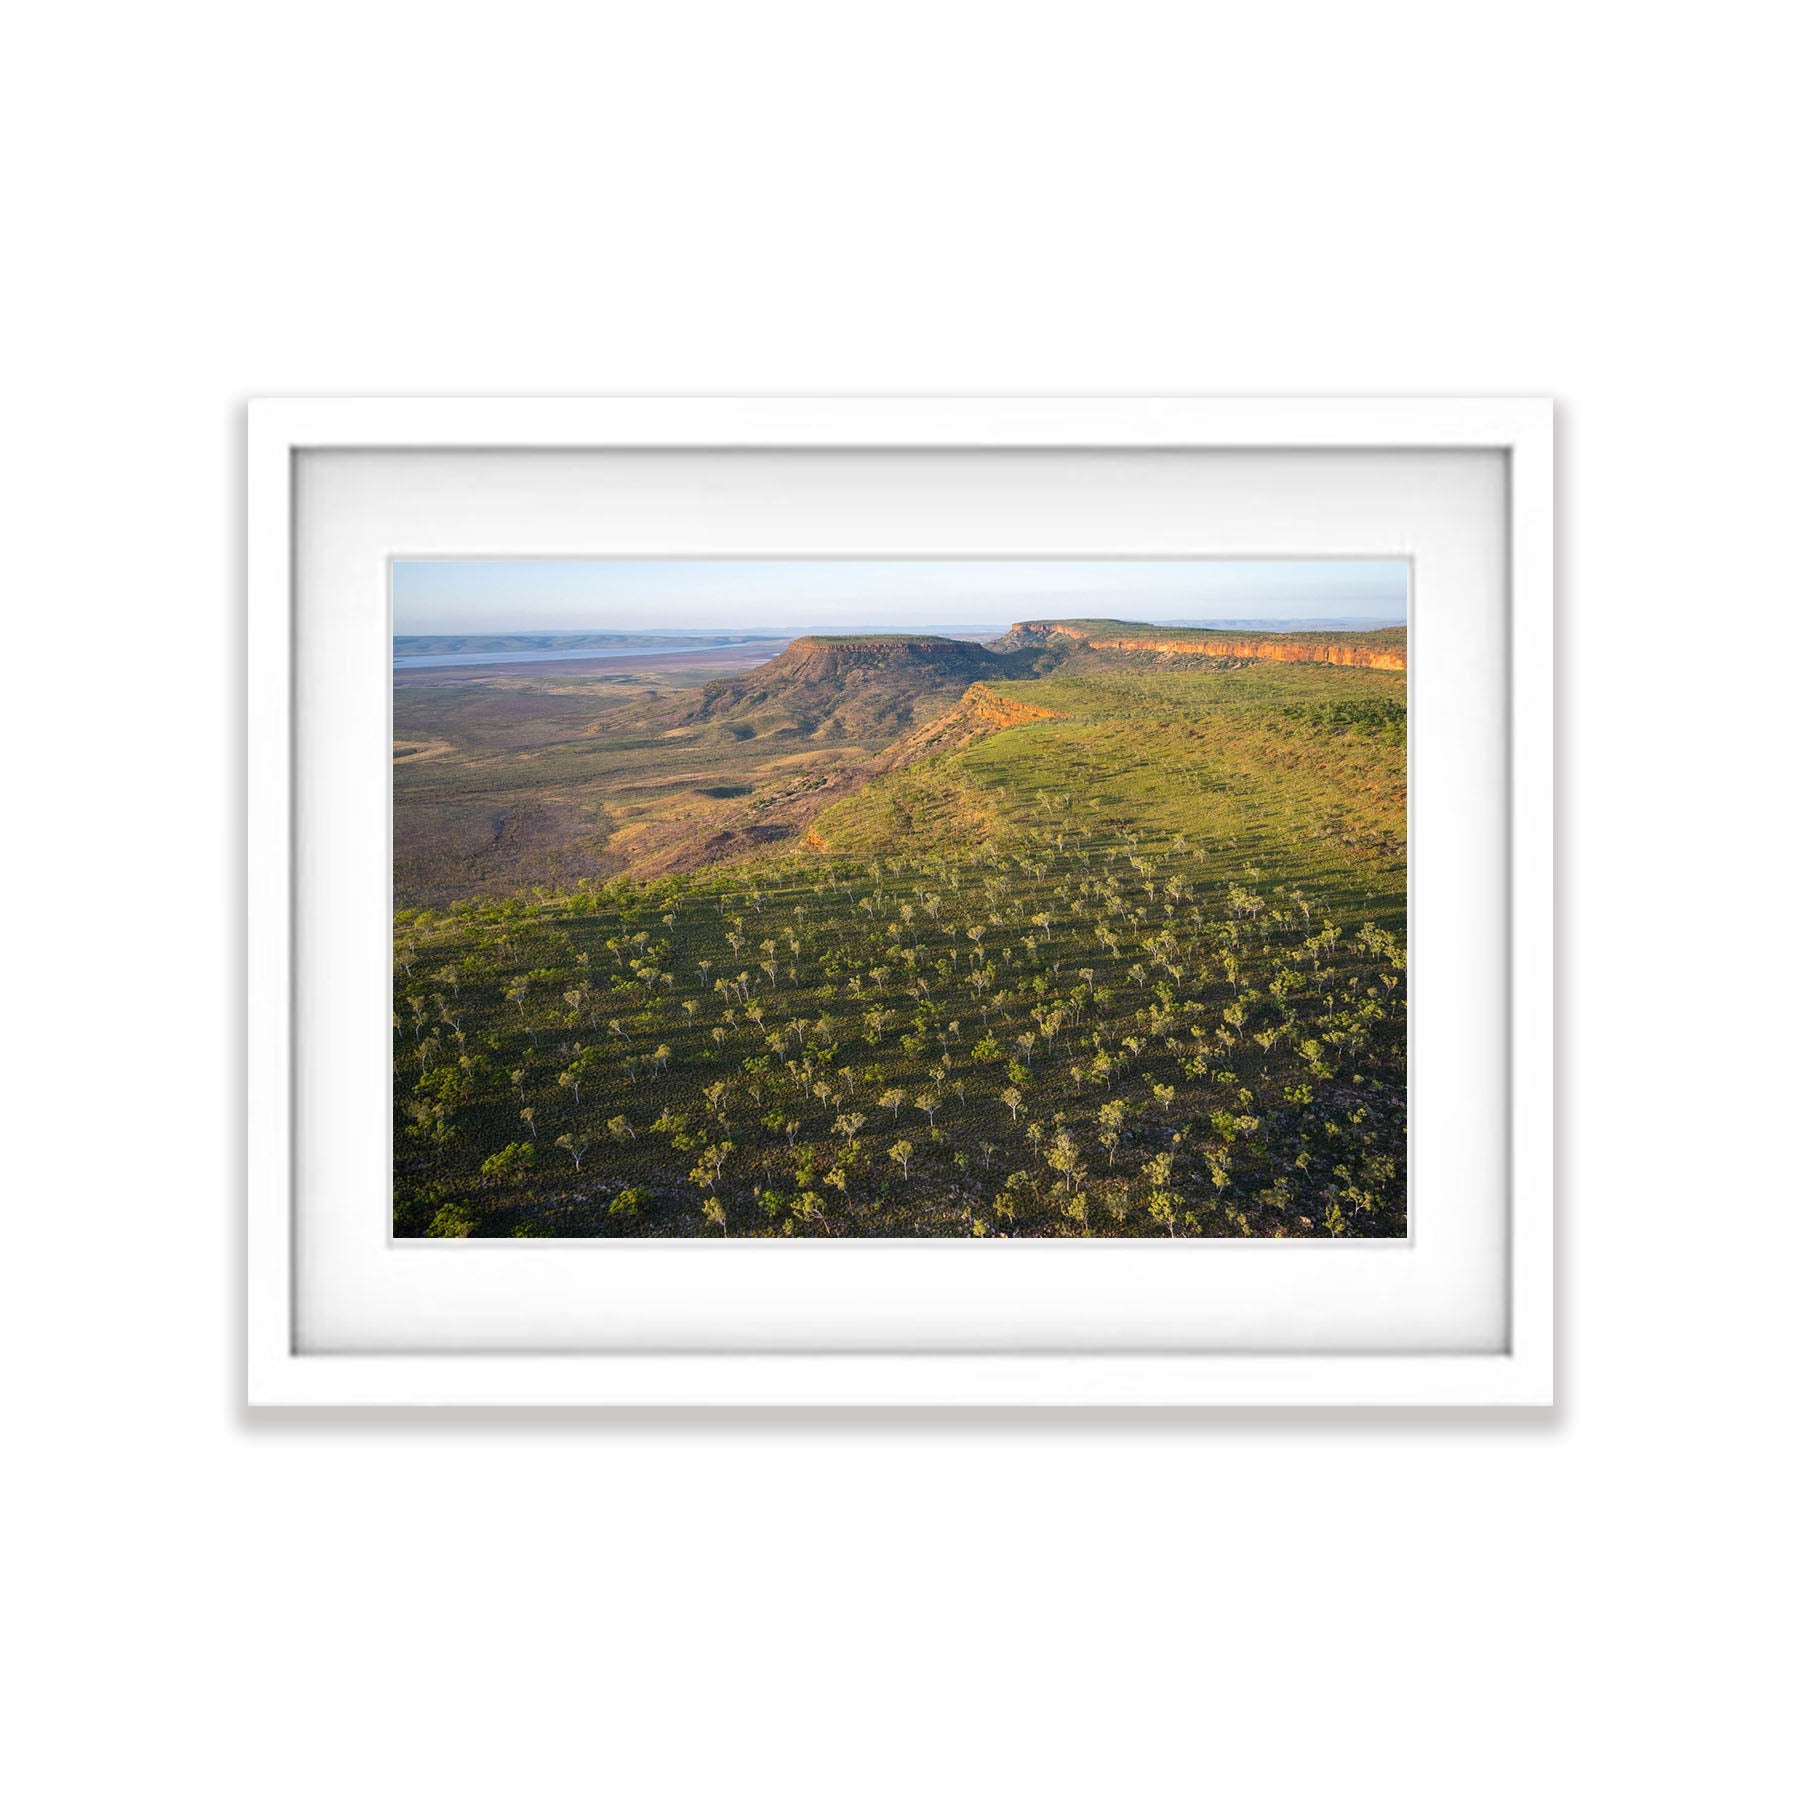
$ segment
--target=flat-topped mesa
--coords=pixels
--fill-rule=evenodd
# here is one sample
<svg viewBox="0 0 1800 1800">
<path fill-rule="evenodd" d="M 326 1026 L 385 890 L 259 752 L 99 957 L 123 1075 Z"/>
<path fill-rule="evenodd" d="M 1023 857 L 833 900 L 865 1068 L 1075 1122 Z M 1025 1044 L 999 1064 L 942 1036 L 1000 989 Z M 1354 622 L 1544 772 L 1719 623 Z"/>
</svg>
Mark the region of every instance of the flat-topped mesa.
<svg viewBox="0 0 1800 1800">
<path fill-rule="evenodd" d="M 802 679 L 818 679 L 853 669 L 914 665 L 945 666 L 956 670 L 985 671 L 995 666 L 992 653 L 965 641 L 934 636 L 895 634 L 888 635 L 818 636 L 799 637 L 765 667 L 768 673 L 790 673 Z"/>
<path fill-rule="evenodd" d="M 858 743 L 874 752 L 885 748 L 916 724 L 952 706 L 972 682 L 1028 671 L 1029 658 L 1012 660 L 974 643 L 933 635 L 887 634 L 864 636 L 813 635 L 799 638 L 765 664 L 707 683 L 690 702 L 678 722 L 687 726 L 710 724 L 739 738 L 783 733 L 826 742 Z"/>
<path fill-rule="evenodd" d="M 789 650 L 817 650 L 821 649 L 863 651 L 872 653 L 915 652 L 924 654 L 973 648 L 967 640 L 931 634 L 894 633 L 807 634 L 792 639 Z"/>
<path fill-rule="evenodd" d="M 1187 627 L 1168 627 L 1109 620 L 1052 620 L 1017 623 L 1010 628 L 1010 644 L 1023 648 L 1064 638 L 1091 649 L 1246 660 L 1313 662 L 1399 671 L 1406 670 L 1407 634 L 1405 626 L 1362 632 L 1272 632 L 1264 634 Z"/>
</svg>

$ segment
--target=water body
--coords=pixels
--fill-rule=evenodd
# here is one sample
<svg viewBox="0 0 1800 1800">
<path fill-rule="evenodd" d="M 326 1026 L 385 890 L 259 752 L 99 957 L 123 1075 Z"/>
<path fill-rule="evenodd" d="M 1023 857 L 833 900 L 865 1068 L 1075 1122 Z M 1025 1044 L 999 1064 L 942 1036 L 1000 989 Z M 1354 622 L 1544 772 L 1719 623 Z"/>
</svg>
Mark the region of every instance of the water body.
<svg viewBox="0 0 1800 1800">
<path fill-rule="evenodd" d="M 554 662 L 561 660 L 600 661 L 635 657 L 699 654 L 762 649 L 762 644 L 710 644 L 694 645 L 677 643 L 657 646 L 600 647 L 395 655 L 392 666 L 395 670 L 502 664 Z M 783 640 L 769 640 L 768 654 L 773 655 Z"/>
</svg>

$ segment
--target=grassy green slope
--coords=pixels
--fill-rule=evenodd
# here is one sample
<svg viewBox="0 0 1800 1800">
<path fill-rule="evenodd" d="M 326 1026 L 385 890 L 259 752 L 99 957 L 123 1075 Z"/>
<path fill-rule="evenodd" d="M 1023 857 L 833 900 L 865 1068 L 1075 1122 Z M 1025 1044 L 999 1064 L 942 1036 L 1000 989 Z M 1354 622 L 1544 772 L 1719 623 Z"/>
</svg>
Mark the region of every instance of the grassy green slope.
<svg viewBox="0 0 1800 1800">
<path fill-rule="evenodd" d="M 1214 673 L 1114 670 L 993 687 L 997 694 L 1057 713 L 1056 719 L 1012 727 L 959 751 L 883 778 L 822 814 L 814 829 L 830 848 L 867 854 L 891 845 L 1000 843 L 1051 818 L 1116 839 L 1126 831 L 1185 835 L 1234 867 L 1263 865 L 1275 879 L 1312 882 L 1345 917 L 1404 931 L 1406 805 L 1404 676 L 1382 671 L 1303 664 L 1260 663 Z"/>
</svg>

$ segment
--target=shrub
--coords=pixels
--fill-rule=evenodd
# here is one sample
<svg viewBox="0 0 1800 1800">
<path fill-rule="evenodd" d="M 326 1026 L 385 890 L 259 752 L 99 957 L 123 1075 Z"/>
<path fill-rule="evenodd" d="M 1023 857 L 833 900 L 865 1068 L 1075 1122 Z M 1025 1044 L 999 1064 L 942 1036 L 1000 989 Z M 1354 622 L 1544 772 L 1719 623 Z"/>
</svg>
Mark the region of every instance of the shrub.
<svg viewBox="0 0 1800 1800">
<path fill-rule="evenodd" d="M 427 1237 L 464 1237 L 474 1234 L 479 1224 L 479 1217 L 468 1205 L 451 1200 L 440 1206 L 425 1231 Z"/>
</svg>

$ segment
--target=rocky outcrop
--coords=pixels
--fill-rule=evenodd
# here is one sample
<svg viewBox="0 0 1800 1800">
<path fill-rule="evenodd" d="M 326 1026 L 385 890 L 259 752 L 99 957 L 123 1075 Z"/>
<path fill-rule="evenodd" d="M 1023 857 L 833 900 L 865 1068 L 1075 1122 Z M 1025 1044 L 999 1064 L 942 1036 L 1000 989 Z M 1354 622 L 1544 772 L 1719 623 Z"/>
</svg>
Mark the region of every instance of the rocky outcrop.
<svg viewBox="0 0 1800 1800">
<path fill-rule="evenodd" d="M 953 707 L 904 736 L 870 766 L 875 773 L 904 768 L 927 757 L 953 751 L 1007 727 L 1055 718 L 1057 713 L 998 692 L 983 682 L 972 683 Z"/>
<path fill-rule="evenodd" d="M 979 682 L 971 685 L 960 704 L 968 710 L 970 716 L 995 728 L 1060 717 L 1054 710 L 1029 704 L 1012 696 L 1000 694 L 985 684 Z"/>
<path fill-rule="evenodd" d="M 1310 662 L 1401 671 L 1406 669 L 1406 629 L 1399 627 L 1363 633 L 1311 632 L 1248 634 L 1191 628 L 1159 628 L 1114 621 L 1033 621 L 1013 625 L 1009 637 L 1020 648 L 1042 647 L 1063 639 L 1093 650 L 1205 657 L 1218 659 Z"/>
</svg>

